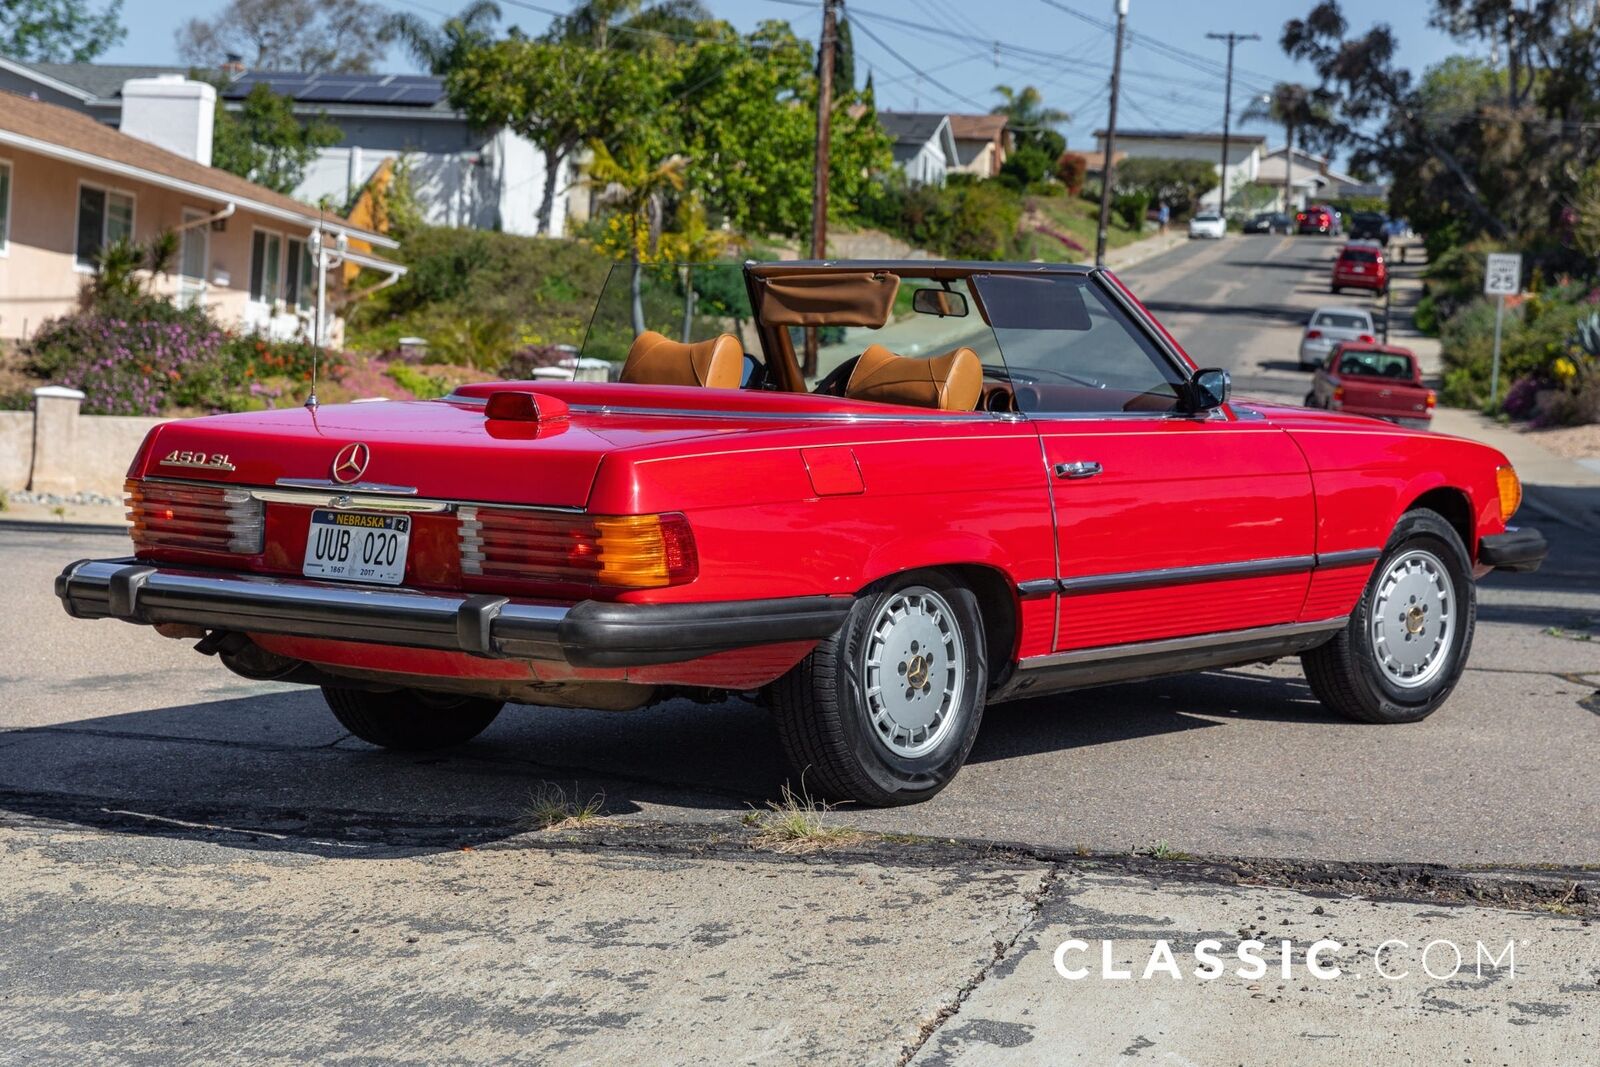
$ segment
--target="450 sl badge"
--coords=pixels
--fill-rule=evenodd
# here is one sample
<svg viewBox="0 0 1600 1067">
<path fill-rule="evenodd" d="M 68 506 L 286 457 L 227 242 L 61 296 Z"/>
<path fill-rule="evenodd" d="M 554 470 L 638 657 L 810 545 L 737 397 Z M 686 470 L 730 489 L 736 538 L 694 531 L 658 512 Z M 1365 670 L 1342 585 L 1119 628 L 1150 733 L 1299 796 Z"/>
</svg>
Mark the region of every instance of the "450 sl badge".
<svg viewBox="0 0 1600 1067">
<path fill-rule="evenodd" d="M 227 454 L 175 450 L 167 454 L 160 462 L 160 465 L 169 466 L 227 471 L 234 471 L 236 468 Z"/>
</svg>

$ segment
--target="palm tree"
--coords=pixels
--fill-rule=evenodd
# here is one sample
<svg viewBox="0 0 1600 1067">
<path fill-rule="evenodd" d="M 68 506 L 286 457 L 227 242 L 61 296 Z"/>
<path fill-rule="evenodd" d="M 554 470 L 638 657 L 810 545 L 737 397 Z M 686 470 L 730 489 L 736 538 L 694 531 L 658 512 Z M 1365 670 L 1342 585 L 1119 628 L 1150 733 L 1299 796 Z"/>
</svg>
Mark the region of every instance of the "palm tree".
<svg viewBox="0 0 1600 1067">
<path fill-rule="evenodd" d="M 611 41 L 611 31 L 618 29 L 628 31 L 618 43 L 620 47 L 634 47 L 654 34 L 687 35 L 696 23 L 709 20 L 710 14 L 699 0 L 656 0 L 655 4 L 643 0 L 581 0 L 568 15 L 553 20 L 548 36 L 551 40 L 582 41 L 603 52 Z"/>
<path fill-rule="evenodd" d="M 607 199 L 618 209 L 600 243 L 614 253 L 624 253 L 631 266 L 630 289 L 634 333 L 642 333 L 645 329 L 642 295 L 642 264 L 656 257 L 661 233 L 666 194 L 684 189 L 687 160 L 680 155 L 658 162 L 637 145 L 625 145 L 615 156 L 601 141 L 592 143 L 593 158 L 588 179 L 606 192 Z"/>
<path fill-rule="evenodd" d="M 1313 91 L 1298 83 L 1278 82 L 1270 93 L 1254 100 L 1240 115 L 1241 121 L 1274 121 L 1284 126 L 1286 135 L 1285 162 L 1285 174 L 1283 188 L 1283 211 L 1291 210 L 1293 157 L 1296 130 L 1306 127 L 1316 120 L 1321 112 L 1320 105 Z"/>
<path fill-rule="evenodd" d="M 493 27 L 501 18 L 501 10 L 496 0 L 474 0 L 457 15 L 447 19 L 436 28 L 412 13 L 394 13 L 385 18 L 383 29 L 386 36 L 400 41 L 416 61 L 434 75 L 443 76 L 456 67 L 471 49 L 487 46 L 493 39 Z"/>
<path fill-rule="evenodd" d="M 1003 103 L 993 108 L 990 113 L 1007 116 L 1009 128 L 1019 132 L 1034 132 L 1070 121 L 1070 114 L 1062 110 L 1044 107 L 1042 93 L 1035 87 L 1030 85 L 1018 90 L 1003 84 L 995 87 L 995 92 L 1002 97 Z"/>
</svg>

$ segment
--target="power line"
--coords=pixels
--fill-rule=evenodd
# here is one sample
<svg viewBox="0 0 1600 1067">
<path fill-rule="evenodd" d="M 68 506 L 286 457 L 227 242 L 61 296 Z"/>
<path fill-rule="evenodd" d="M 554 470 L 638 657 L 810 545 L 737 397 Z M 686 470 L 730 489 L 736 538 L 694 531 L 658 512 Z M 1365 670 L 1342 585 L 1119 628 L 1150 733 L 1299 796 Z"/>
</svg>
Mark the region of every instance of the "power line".
<svg viewBox="0 0 1600 1067">
<path fill-rule="evenodd" d="M 987 111 L 987 106 L 967 96 L 952 89 L 922 72 L 919 68 L 889 45 L 868 26 L 857 21 L 852 24 L 876 44 L 910 71 L 921 75 L 926 82 L 950 97 L 961 101 L 981 111 Z"/>
</svg>

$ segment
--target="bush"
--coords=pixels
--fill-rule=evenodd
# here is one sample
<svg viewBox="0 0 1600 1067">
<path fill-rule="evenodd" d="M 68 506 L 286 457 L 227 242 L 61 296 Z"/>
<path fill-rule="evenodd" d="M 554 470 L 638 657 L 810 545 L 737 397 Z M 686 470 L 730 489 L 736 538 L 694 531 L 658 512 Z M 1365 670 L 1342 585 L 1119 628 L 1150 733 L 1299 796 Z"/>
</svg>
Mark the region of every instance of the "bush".
<svg viewBox="0 0 1600 1067">
<path fill-rule="evenodd" d="M 1142 192 L 1120 195 L 1113 200 L 1113 209 L 1128 229 L 1137 232 L 1142 229 L 1149 209 L 1150 199 L 1148 195 Z"/>
<path fill-rule="evenodd" d="M 888 185 L 870 220 L 879 227 L 921 247 L 929 248 L 946 257 L 982 260 L 1003 259 L 1014 250 L 1022 208 L 1021 196 L 997 180 L 937 186 L 933 185 L 906 186 L 898 181 Z"/>
<path fill-rule="evenodd" d="M 1501 352 L 1501 385 L 1527 378 L 1559 384 L 1576 396 L 1582 392 L 1583 382 L 1576 381 L 1579 371 L 1593 363 L 1576 344 L 1579 324 L 1595 310 L 1593 301 L 1597 294 L 1584 285 L 1568 284 L 1525 296 L 1518 305 L 1507 307 L 1503 325 Z M 1480 407 L 1489 399 L 1496 304 L 1480 295 L 1461 307 L 1441 324 L 1442 359 L 1446 370 L 1442 400 L 1459 406 Z"/>
<path fill-rule="evenodd" d="M 116 415 L 159 415 L 185 410 L 220 412 L 266 407 L 280 397 L 298 398 L 310 382 L 316 346 L 295 342 L 271 342 L 252 335 L 235 335 L 221 328 L 203 308 L 180 309 L 163 300 L 142 296 L 47 320 L 23 349 L 24 367 L 33 376 L 84 391 L 84 413 Z M 321 371 L 332 381 L 344 364 L 338 356 L 320 354 Z"/>
<path fill-rule="evenodd" d="M 1058 180 L 1063 184 L 1070 195 L 1077 196 L 1082 195 L 1088 168 L 1088 160 L 1082 153 L 1068 152 L 1062 154 L 1057 162 L 1055 174 Z"/>
<path fill-rule="evenodd" d="M 1218 186 L 1219 180 L 1214 163 L 1204 160 L 1149 157 L 1132 157 L 1118 163 L 1114 173 L 1115 192 L 1121 195 L 1144 195 L 1147 204 L 1165 202 L 1171 210 L 1174 217 L 1183 217 L 1193 212 L 1202 196 Z"/>
</svg>

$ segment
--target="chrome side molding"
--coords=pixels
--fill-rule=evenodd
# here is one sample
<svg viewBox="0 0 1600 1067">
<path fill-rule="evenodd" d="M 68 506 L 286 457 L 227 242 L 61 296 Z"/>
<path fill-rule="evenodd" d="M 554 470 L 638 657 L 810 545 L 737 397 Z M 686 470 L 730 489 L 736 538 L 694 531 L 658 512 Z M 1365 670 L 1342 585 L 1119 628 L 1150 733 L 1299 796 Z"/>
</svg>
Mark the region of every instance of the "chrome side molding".
<svg viewBox="0 0 1600 1067">
<path fill-rule="evenodd" d="M 1337 631 L 1348 623 L 1348 615 L 1308 622 L 1300 622 L 1131 643 L 1090 647 L 1025 658 L 1019 662 L 1018 670 L 1023 671 L 1149 655 L 1157 655 L 1199 649 L 1251 644 L 1263 640 L 1298 637 Z"/>
</svg>

